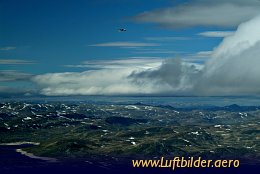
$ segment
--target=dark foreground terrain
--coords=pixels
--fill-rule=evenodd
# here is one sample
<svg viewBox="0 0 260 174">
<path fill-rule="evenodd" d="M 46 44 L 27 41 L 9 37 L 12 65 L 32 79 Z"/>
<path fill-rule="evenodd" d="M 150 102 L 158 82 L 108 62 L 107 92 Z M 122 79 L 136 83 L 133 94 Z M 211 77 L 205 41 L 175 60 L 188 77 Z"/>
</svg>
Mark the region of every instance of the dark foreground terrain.
<svg viewBox="0 0 260 174">
<path fill-rule="evenodd" d="M 20 172 L 32 169 L 43 171 L 48 169 L 57 170 L 73 171 L 77 169 L 85 171 L 110 171 L 125 169 L 124 173 L 138 172 L 132 168 L 131 159 L 157 159 L 161 157 L 171 158 L 175 156 L 194 157 L 202 157 L 206 159 L 241 159 L 241 167 L 250 166 L 248 170 L 257 169 L 260 164 L 260 107 L 231 105 L 220 107 L 175 108 L 167 105 L 147 105 L 140 103 L 130 105 L 126 104 L 89 104 L 77 102 L 46 102 L 42 103 L 28 102 L 1 102 L 0 107 L 0 170 L 7 172 Z M 153 171 L 165 172 L 166 169 L 153 169 Z M 152 169 L 139 169 L 143 172 L 148 172 Z M 235 173 L 242 172 L 236 169 Z M 230 173 L 229 168 L 225 171 Z"/>
</svg>

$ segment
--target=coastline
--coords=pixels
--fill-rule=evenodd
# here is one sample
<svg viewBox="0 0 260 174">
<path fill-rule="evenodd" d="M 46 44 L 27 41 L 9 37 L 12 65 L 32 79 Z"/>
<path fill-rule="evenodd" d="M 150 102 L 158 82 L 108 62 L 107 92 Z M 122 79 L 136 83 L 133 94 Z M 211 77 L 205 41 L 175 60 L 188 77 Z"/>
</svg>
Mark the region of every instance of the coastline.
<svg viewBox="0 0 260 174">
<path fill-rule="evenodd" d="M 28 157 L 34 159 L 42 160 L 50 163 L 55 163 L 59 161 L 55 158 L 45 157 L 43 157 L 37 156 L 32 153 L 27 152 L 21 149 L 16 149 L 16 152 Z"/>
</svg>

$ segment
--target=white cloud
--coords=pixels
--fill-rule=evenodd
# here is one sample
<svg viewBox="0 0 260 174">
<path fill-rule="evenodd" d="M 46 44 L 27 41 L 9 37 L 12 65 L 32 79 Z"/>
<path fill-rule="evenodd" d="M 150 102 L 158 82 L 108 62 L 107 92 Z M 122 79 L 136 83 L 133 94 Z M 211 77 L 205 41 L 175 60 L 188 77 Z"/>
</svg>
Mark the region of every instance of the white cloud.
<svg viewBox="0 0 260 174">
<path fill-rule="evenodd" d="M 105 42 L 107 43 L 102 43 L 90 45 L 88 46 L 104 47 L 145 47 L 156 46 L 160 46 L 160 44 L 155 43 L 151 43 L 135 42 Z"/>
<path fill-rule="evenodd" d="M 33 81 L 38 84 L 41 89 L 41 93 L 47 95 L 93 95 L 97 94 L 104 95 L 112 95 L 116 94 L 131 95 L 145 94 L 150 95 L 201 95 L 210 96 L 233 95 L 256 95 L 260 94 L 260 66 L 260 30 L 256 30 L 260 27 L 260 15 L 247 22 L 241 24 L 233 35 L 225 37 L 221 44 L 212 52 L 206 51 L 197 53 L 196 56 L 209 57 L 208 61 L 204 65 L 200 65 L 193 63 L 184 62 L 179 59 L 170 59 L 162 62 L 160 66 L 149 67 L 141 66 L 135 67 L 137 61 L 129 60 L 129 62 L 122 61 L 114 62 L 125 66 L 114 68 L 108 68 L 111 64 L 105 62 L 102 69 L 80 72 L 52 73 L 40 75 L 33 77 Z M 140 62 L 140 64 L 145 64 L 148 62 Z"/>
<path fill-rule="evenodd" d="M 12 46 L 8 46 L 4 47 L 0 47 L 0 50 L 3 51 L 7 51 L 16 49 L 16 47 Z"/>
<path fill-rule="evenodd" d="M 81 72 L 50 73 L 36 76 L 32 78 L 32 81 L 36 83 L 41 89 L 41 94 L 53 96 L 58 95 L 111 95 L 115 94 L 118 95 L 123 94 L 123 95 L 160 93 L 160 91 L 164 89 L 169 92 L 169 89 L 166 90 L 167 87 L 163 87 L 161 85 L 157 85 L 157 87 L 152 84 L 140 85 L 132 82 L 132 79 L 128 78 L 130 74 L 135 71 L 143 71 L 149 69 L 154 69 L 158 68 L 161 64 L 162 59 L 151 58 L 153 59 L 146 59 L 138 57 L 136 57 L 126 60 L 115 60 L 84 62 L 85 65 L 98 68 L 98 70 L 93 70 Z"/>
<path fill-rule="evenodd" d="M 184 89 L 190 88 L 189 83 L 191 79 L 189 76 L 198 71 L 198 68 L 193 64 L 182 63 L 179 59 L 169 59 L 165 61 L 159 60 L 143 60 L 139 61 L 131 59 L 133 60 L 120 60 L 101 63 L 100 69 L 81 72 L 52 73 L 34 76 L 32 79 L 41 89 L 41 94 L 53 96 L 60 95 L 133 95 L 140 95 L 138 94 L 147 95 L 168 95 L 169 93 L 180 92 L 180 90 L 185 91 Z M 120 67 L 110 67 L 111 62 L 120 64 Z M 96 62 L 92 64 L 96 66 Z M 178 84 L 174 84 L 174 82 L 178 82 Z"/>
<path fill-rule="evenodd" d="M 153 68 L 159 66 L 162 60 L 160 57 L 128 57 L 130 58 L 118 59 L 101 60 L 93 61 L 85 61 L 78 65 L 65 65 L 66 67 L 83 68 L 102 69 L 111 69 L 134 68 L 142 68 L 144 69 L 149 68 Z"/>
<path fill-rule="evenodd" d="M 10 70 L 4 70 L 0 71 L 0 82 L 15 81 L 25 80 L 29 80 L 32 76 L 31 74 L 21 72 Z"/>
<path fill-rule="evenodd" d="M 164 94 L 164 90 L 168 88 L 170 88 L 166 91 L 171 94 L 177 94 L 181 95 L 185 94 L 193 88 L 193 84 L 196 79 L 197 79 L 202 67 L 201 66 L 197 66 L 197 64 L 186 63 L 181 61 L 181 59 L 168 59 L 163 62 L 159 68 L 155 69 L 151 69 L 143 71 L 133 71 L 129 77 L 129 78 L 133 80 L 133 82 L 137 84 L 142 85 L 152 84 L 152 86 L 161 86 L 162 88 L 163 89 L 159 92 Z"/>
<path fill-rule="evenodd" d="M 180 54 L 184 52 L 177 51 L 165 50 L 161 49 L 160 51 L 160 49 L 156 50 L 157 49 L 153 49 L 151 50 L 141 50 L 133 51 L 134 54 L 144 54 L 142 55 L 149 54 Z"/>
<path fill-rule="evenodd" d="M 204 32 L 198 33 L 198 35 L 206 37 L 225 37 L 230 36 L 235 33 L 233 32 L 235 31 L 208 31 Z"/>
<path fill-rule="evenodd" d="M 16 65 L 29 64 L 33 64 L 36 62 L 31 61 L 16 59 L 0 59 L 0 66 L 1 64 L 4 65 Z"/>
<path fill-rule="evenodd" d="M 22 95 L 29 92 L 35 94 L 36 92 L 36 90 L 32 89 L 32 86 L 35 85 L 31 83 L 31 78 L 34 76 L 31 74 L 13 70 L 1 70 L 0 73 L 0 84 L 1 82 L 0 89 L 0 95 L 3 96 L 10 97 L 10 95 Z M 18 84 L 20 85 L 17 85 Z"/>
<path fill-rule="evenodd" d="M 259 79 L 260 75 L 260 68 L 259 70 L 260 60 L 259 56 L 260 54 L 260 30 L 255 29 L 260 27 L 260 15 L 251 20 L 240 25 L 234 35 L 225 38 L 221 44 L 214 50 L 212 54 L 212 58 L 206 63 L 203 75 L 200 80 L 200 83 L 197 90 L 208 95 L 214 95 L 218 94 L 229 95 L 235 95 L 260 94 L 260 83 Z M 206 91 L 204 86 L 208 87 Z"/>
<path fill-rule="evenodd" d="M 248 1 L 240 0 L 220 0 L 216 1 L 208 0 L 193 0 L 195 1 L 190 1 L 171 7 L 159 9 L 142 13 L 134 17 L 134 21 L 143 22 L 156 23 L 163 27 L 174 28 L 200 26 L 232 27 L 237 27 L 241 23 L 251 19 L 260 13 L 260 4 L 258 0 L 246 0 Z"/>
<path fill-rule="evenodd" d="M 251 20 L 240 25 L 237 30 L 234 34 L 230 36 L 225 38 L 221 44 L 214 50 L 213 54 L 214 60 L 218 57 L 222 57 L 222 59 L 226 57 L 229 57 L 237 55 L 252 47 L 258 43 L 260 39 L 260 30 L 257 30 L 258 27 L 260 27 L 259 21 L 260 17 L 259 15 Z"/>
<path fill-rule="evenodd" d="M 42 87 L 41 93 L 45 95 L 55 96 L 56 95 L 112 95 L 117 94 L 115 95 L 125 94 L 123 95 L 156 93 L 161 90 L 161 86 L 157 88 L 149 84 L 145 88 L 140 85 L 132 83 L 128 78 L 129 74 L 135 70 L 130 68 L 128 69 L 105 69 L 89 71 L 82 72 L 78 73 L 76 72 L 58 73 L 46 74 L 37 76 L 33 78 L 33 81 L 37 83 L 38 85 Z"/>
<path fill-rule="evenodd" d="M 188 54 L 181 56 L 183 57 L 182 60 L 186 62 L 204 62 L 208 60 L 211 56 L 212 55 L 212 51 L 202 51 L 192 54 Z"/>
<path fill-rule="evenodd" d="M 170 37 L 148 37 L 144 38 L 147 40 L 154 41 L 183 41 L 192 39 L 193 38 L 187 37 L 180 37 L 174 36 L 176 37 L 172 37 L 168 36 Z"/>
<path fill-rule="evenodd" d="M 199 51 L 201 52 L 195 53 L 199 56 L 207 57 L 211 56 L 212 52 L 213 51 Z"/>
</svg>

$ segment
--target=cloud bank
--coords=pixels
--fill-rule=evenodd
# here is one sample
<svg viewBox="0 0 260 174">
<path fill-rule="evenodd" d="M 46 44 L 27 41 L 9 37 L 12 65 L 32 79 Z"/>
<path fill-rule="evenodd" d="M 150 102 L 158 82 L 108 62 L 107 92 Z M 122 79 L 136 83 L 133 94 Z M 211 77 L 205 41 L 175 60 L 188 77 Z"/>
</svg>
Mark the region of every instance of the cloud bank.
<svg viewBox="0 0 260 174">
<path fill-rule="evenodd" d="M 259 81 L 260 73 L 259 65 L 260 63 L 260 31 L 256 29 L 260 26 L 260 15 L 251 20 L 240 25 L 237 30 L 232 36 L 226 37 L 220 45 L 213 51 L 211 59 L 206 63 L 202 77 L 200 77 L 199 82 L 196 87 L 200 93 L 204 93 L 207 95 L 215 95 L 219 94 L 228 95 L 235 95 L 260 94 L 260 79 Z M 207 87 L 206 91 L 202 92 L 203 88 Z"/>
<path fill-rule="evenodd" d="M 232 35 L 225 37 L 218 47 L 211 52 L 202 52 L 197 54 L 210 57 L 204 65 L 184 62 L 180 59 L 170 59 L 163 61 L 153 62 L 152 66 L 140 66 L 148 63 L 144 60 L 137 63 L 120 61 L 118 62 L 106 63 L 99 67 L 99 69 L 81 72 L 52 73 L 40 75 L 33 77 L 33 81 L 41 88 L 41 93 L 45 95 L 136 95 L 199 95 L 204 96 L 241 95 L 253 95 L 260 94 L 260 67 L 260 29 L 260 15 L 248 21 L 242 23 Z M 113 68 L 108 67 L 115 63 L 121 64 L 125 66 Z"/>
<path fill-rule="evenodd" d="M 42 87 L 41 93 L 45 95 L 55 96 L 60 95 L 121 95 L 119 94 L 126 95 L 141 94 L 150 93 L 151 91 L 156 92 L 150 84 L 146 87 L 147 91 L 143 90 L 141 85 L 135 84 L 130 82 L 127 77 L 132 73 L 133 69 L 107 69 L 88 71 L 77 73 L 79 72 L 56 73 L 41 75 L 34 77 L 33 81 Z"/>
<path fill-rule="evenodd" d="M 224 27 L 228 27 L 232 28 L 236 27 L 243 22 L 247 21 L 259 14 L 260 8 L 260 2 L 257 0 L 246 0 L 248 1 L 240 0 L 220 0 L 216 1 L 208 0 L 196 0 L 190 1 L 172 7 L 159 9 L 145 12 L 133 17 L 134 20 L 138 22 L 155 23 L 163 27 L 172 28 L 179 28 L 197 26 L 205 26 Z"/>
</svg>

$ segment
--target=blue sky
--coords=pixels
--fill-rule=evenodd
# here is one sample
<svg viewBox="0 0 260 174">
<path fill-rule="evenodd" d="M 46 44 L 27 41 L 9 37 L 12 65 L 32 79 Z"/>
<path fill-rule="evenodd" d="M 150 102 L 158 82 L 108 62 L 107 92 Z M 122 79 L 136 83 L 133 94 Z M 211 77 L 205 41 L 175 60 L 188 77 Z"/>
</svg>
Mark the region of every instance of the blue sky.
<svg viewBox="0 0 260 174">
<path fill-rule="evenodd" d="M 207 21 L 194 20 L 194 24 L 185 23 L 186 18 L 181 21 L 186 14 L 181 14 L 174 11 L 185 3 L 189 4 L 184 8 L 203 6 L 205 4 L 209 6 L 215 6 L 210 1 L 202 0 L 188 1 L 156 0 L 79 0 L 75 1 L 69 0 L 42 0 L 38 1 L 32 0 L 1 0 L 0 5 L 0 70 L 9 78 L 12 73 L 12 78 L 20 73 L 23 78 L 5 79 L 1 80 L 2 88 L 14 86 L 18 89 L 19 85 L 23 88 L 34 86 L 30 80 L 25 80 L 29 77 L 50 73 L 55 73 L 76 72 L 81 73 L 97 67 L 92 66 L 78 66 L 92 61 L 101 63 L 108 60 L 112 60 L 145 59 L 149 60 L 154 59 L 162 60 L 172 58 L 180 58 L 190 63 L 204 64 L 210 56 L 211 51 L 221 43 L 226 32 L 234 31 L 240 22 L 247 20 L 242 17 L 238 20 L 238 24 L 221 22 L 211 23 Z M 166 21 L 170 18 L 165 15 L 169 7 L 174 21 Z M 127 32 L 118 32 L 118 28 L 125 28 Z M 174 14 L 181 15 L 174 18 Z M 207 35 L 205 32 L 214 32 Z M 230 4 L 236 1 L 230 0 Z M 222 30 L 224 34 L 219 33 Z"/>
<path fill-rule="evenodd" d="M 151 37 L 182 37 L 199 38 L 195 35 L 205 29 L 201 28 L 195 28 L 171 30 L 167 29 L 163 29 L 151 24 L 143 24 L 132 22 L 131 17 L 139 13 L 156 8 L 165 7 L 173 2 L 163 0 L 143 1 L 137 0 L 107 1 L 109 0 L 93 1 L 36 1 L 32 0 L 18 1 L 11 0 L 9 1 L 1 1 L 1 26 L 0 33 L 1 38 L 0 43 L 1 47 L 11 46 L 17 48 L 9 51 L 0 51 L 1 58 L 10 59 L 20 59 L 34 61 L 36 64 L 32 66 L 19 66 L 11 67 L 31 73 L 58 72 L 67 70 L 61 65 L 72 64 L 76 64 L 91 59 L 111 59 L 118 58 L 154 56 L 153 54 L 144 53 L 137 54 L 135 50 L 127 48 L 122 49 L 117 47 L 110 48 L 104 47 L 95 47 L 87 46 L 93 44 L 107 42 L 125 41 L 154 43 L 155 41 L 148 41 L 144 38 Z M 200 38 L 199 43 L 197 39 L 179 40 L 174 40 L 164 43 L 160 41 L 156 41 L 160 46 L 155 48 L 170 51 L 193 53 L 199 51 L 210 50 L 219 43 L 220 39 Z M 164 57 L 175 56 L 174 52 L 167 54 L 158 54 L 155 56 Z M 127 32 L 118 32 L 117 28 L 126 28 Z M 7 69 L 10 67 L 2 66 L 1 68 Z M 72 70 L 77 72 L 77 69 Z"/>
</svg>

